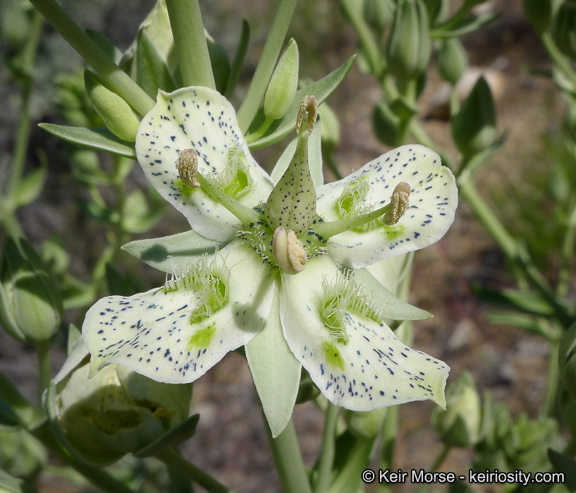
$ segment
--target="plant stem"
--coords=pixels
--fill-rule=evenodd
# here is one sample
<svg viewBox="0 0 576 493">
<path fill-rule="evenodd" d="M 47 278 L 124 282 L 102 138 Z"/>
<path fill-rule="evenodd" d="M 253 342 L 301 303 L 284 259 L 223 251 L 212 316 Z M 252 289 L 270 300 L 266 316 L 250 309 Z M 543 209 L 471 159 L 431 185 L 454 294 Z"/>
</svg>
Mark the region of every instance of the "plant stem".
<svg viewBox="0 0 576 493">
<path fill-rule="evenodd" d="M 167 449 L 156 454 L 156 458 L 163 462 L 171 468 L 183 474 L 191 479 L 198 484 L 212 493 L 224 493 L 232 491 L 211 476 L 184 458 L 173 449 Z"/>
<path fill-rule="evenodd" d="M 382 470 L 392 469 L 396 437 L 398 432 L 399 414 L 400 406 L 390 406 L 386 411 L 382 428 L 381 451 L 378 468 Z M 391 492 L 392 490 L 390 485 L 386 482 L 378 483 L 377 491 L 380 493 Z"/>
<path fill-rule="evenodd" d="M 563 239 L 561 253 L 561 263 L 558 276 L 558 280 L 556 288 L 556 294 L 561 297 L 567 296 L 572 276 L 571 269 L 571 262 L 574 255 L 574 250 L 576 242 L 576 203 L 572 210 L 569 221 L 568 226 Z"/>
<path fill-rule="evenodd" d="M 264 417 L 266 430 L 272 453 L 282 487 L 283 493 L 312 493 L 301 454 L 295 429 L 292 419 L 289 422 L 285 429 L 277 438 L 273 438 L 269 427 Z"/>
<path fill-rule="evenodd" d="M 244 100 L 237 113 L 238 122 L 241 130 L 245 134 L 253 120 L 264 97 L 265 92 L 271 77 L 289 26 L 296 6 L 297 0 L 281 0 L 272 24 L 253 78 Z"/>
<path fill-rule="evenodd" d="M 42 403 L 42 397 L 44 392 L 49 386 L 51 379 L 51 360 L 50 345 L 48 341 L 44 341 L 36 344 L 36 348 L 38 363 L 38 402 L 40 406 Z"/>
<path fill-rule="evenodd" d="M 548 358 L 548 365 L 546 393 L 544 402 L 539 414 L 544 417 L 553 417 L 558 398 L 558 390 L 560 383 L 560 379 L 558 363 L 558 356 L 560 344 L 559 340 L 557 339 L 549 343 L 550 352 Z"/>
<path fill-rule="evenodd" d="M 167 0 L 166 2 L 181 72 L 184 86 L 202 86 L 215 89 L 215 83 L 204 28 L 198 0 Z"/>
<path fill-rule="evenodd" d="M 319 460 L 318 477 L 316 484 L 314 488 L 314 493 L 323 493 L 328 490 L 335 454 L 335 441 L 336 429 L 340 408 L 329 402 L 325 417 L 325 421 L 322 442 L 322 447 Z"/>
<path fill-rule="evenodd" d="M 543 32 L 541 36 L 541 40 L 553 63 L 570 81 L 573 86 L 576 86 L 576 74 L 572 68 L 568 58 L 560 52 L 553 39 L 550 32 Z"/>
<path fill-rule="evenodd" d="M 43 16 L 80 55 L 89 64 L 97 71 L 111 89 L 128 102 L 139 114 L 144 115 L 154 107 L 154 101 L 133 80 L 114 63 L 86 33 L 83 29 L 78 26 L 55 0 L 29 0 Z"/>
</svg>

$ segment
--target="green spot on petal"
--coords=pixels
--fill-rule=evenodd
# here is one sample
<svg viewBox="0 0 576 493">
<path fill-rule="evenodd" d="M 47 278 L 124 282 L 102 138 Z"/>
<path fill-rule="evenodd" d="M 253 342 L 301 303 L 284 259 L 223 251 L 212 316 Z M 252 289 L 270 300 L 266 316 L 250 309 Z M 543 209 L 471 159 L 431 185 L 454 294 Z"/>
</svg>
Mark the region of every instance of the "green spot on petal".
<svg viewBox="0 0 576 493">
<path fill-rule="evenodd" d="M 191 351 L 195 349 L 200 349 L 207 348 L 211 343 L 213 339 L 216 332 L 216 326 L 217 325 L 213 324 L 209 326 L 199 330 L 191 337 L 188 343 L 188 350 Z"/>
<path fill-rule="evenodd" d="M 190 187 L 184 184 L 180 178 L 176 178 L 175 182 L 179 189 L 183 197 L 190 198 L 193 188 Z"/>
<path fill-rule="evenodd" d="M 384 232 L 388 241 L 393 241 L 395 240 L 404 234 L 405 230 L 405 226 L 401 225 L 394 225 L 390 226 L 384 226 Z"/>
<path fill-rule="evenodd" d="M 333 344 L 327 341 L 325 341 L 322 346 L 322 349 L 327 362 L 333 367 L 339 368 L 340 370 L 344 370 L 344 361 L 337 347 Z"/>
</svg>

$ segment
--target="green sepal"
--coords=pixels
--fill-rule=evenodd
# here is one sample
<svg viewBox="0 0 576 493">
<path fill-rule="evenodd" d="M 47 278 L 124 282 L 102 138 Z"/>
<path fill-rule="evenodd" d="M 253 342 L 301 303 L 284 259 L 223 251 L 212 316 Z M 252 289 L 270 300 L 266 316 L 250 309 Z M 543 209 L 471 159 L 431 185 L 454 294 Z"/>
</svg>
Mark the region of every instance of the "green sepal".
<svg viewBox="0 0 576 493">
<path fill-rule="evenodd" d="M 154 43 L 150 38 L 145 30 L 141 29 L 138 34 L 138 45 L 136 53 L 137 79 L 138 85 L 150 96 L 155 99 L 159 89 L 169 92 L 174 91 L 177 87 L 166 63 L 159 53 Z"/>
<path fill-rule="evenodd" d="M 550 448 L 547 450 L 548 457 L 556 472 L 562 472 L 564 475 L 564 485 L 568 491 L 576 491 L 576 460 L 572 457 L 563 454 Z"/>
<path fill-rule="evenodd" d="M 194 265 L 204 253 L 213 254 L 217 249 L 225 247 L 226 243 L 207 239 L 203 237 L 194 231 L 189 231 L 161 238 L 159 238 L 133 241 L 123 246 L 122 249 L 151 266 L 161 271 L 169 273 L 173 273 L 175 268 L 190 265 Z"/>
<path fill-rule="evenodd" d="M 124 231 L 135 234 L 142 233 L 148 231 L 161 219 L 164 213 L 164 202 L 159 195 L 155 193 L 146 195 L 141 189 L 137 189 L 128 195 L 124 204 L 122 222 L 122 227 Z"/>
<path fill-rule="evenodd" d="M 48 170 L 48 166 L 43 162 L 40 166 L 27 174 L 22 180 L 19 185 L 14 198 L 14 206 L 17 208 L 27 205 L 35 201 L 42 191 L 46 178 Z"/>
<path fill-rule="evenodd" d="M 223 95 L 228 99 L 232 96 L 239 80 L 241 72 L 244 66 L 244 62 L 248 47 L 250 38 L 250 27 L 248 22 L 244 19 L 243 19 L 241 32 L 237 47 L 236 53 L 232 62 L 228 79 L 226 86 L 226 90 Z"/>
<path fill-rule="evenodd" d="M 398 127 L 400 123 L 400 119 L 393 113 L 387 103 L 382 101 L 373 107 L 372 121 L 375 134 L 380 141 L 385 144 L 391 146 L 395 146 L 398 136 Z"/>
<path fill-rule="evenodd" d="M 372 298 L 378 307 L 382 307 L 382 316 L 387 319 L 396 320 L 423 320 L 432 317 L 430 313 L 413 306 L 398 298 L 384 287 L 365 267 L 354 271 L 353 281 L 362 287 L 364 294 Z"/>
<path fill-rule="evenodd" d="M 106 128 L 90 128 L 66 126 L 46 123 L 40 123 L 39 126 L 51 134 L 69 142 L 93 149 L 106 151 L 115 154 L 133 159 L 136 159 L 136 154 L 134 144 L 120 139 Z"/>
<path fill-rule="evenodd" d="M 315 189 L 322 185 L 324 181 L 323 176 L 321 146 L 321 137 L 322 135 L 321 122 L 317 121 L 308 141 L 308 156 L 310 172 Z M 271 177 L 275 182 L 279 181 L 288 167 L 295 153 L 298 138 L 294 138 L 286 148 L 281 156 L 278 160 L 274 168 L 271 173 Z"/>
<path fill-rule="evenodd" d="M 267 134 L 263 137 L 249 144 L 250 149 L 257 149 L 271 145 L 280 140 L 290 133 L 295 128 L 297 117 L 302 101 L 306 95 L 315 95 L 319 105 L 329 97 L 332 93 L 342 82 L 350 70 L 356 56 L 352 56 L 342 65 L 337 69 L 318 81 L 307 86 L 297 92 L 291 105 L 285 116 L 272 124 Z M 258 130 L 265 119 L 263 110 L 260 109 L 251 127 L 252 132 Z"/>
<path fill-rule="evenodd" d="M 390 103 L 390 110 L 402 121 L 407 121 L 411 119 L 414 115 L 418 114 L 419 110 L 417 106 L 409 101 L 403 96 L 400 96 Z"/>
<path fill-rule="evenodd" d="M 493 22 L 500 16 L 499 12 L 483 15 L 476 17 L 459 19 L 456 23 L 453 19 L 450 19 L 444 23 L 435 27 L 430 32 L 430 37 L 433 39 L 444 39 L 463 36 L 464 35 L 475 31 Z"/>
<path fill-rule="evenodd" d="M 290 350 L 283 335 L 279 311 L 279 291 L 275 293 L 270 315 L 265 325 L 251 341 L 245 346 L 247 361 L 268 423 L 273 437 L 276 438 L 285 428 L 291 418 L 298 393 L 301 370 L 301 366 Z"/>
<path fill-rule="evenodd" d="M 21 479 L 12 476 L 6 472 L 0 469 L 0 490 L 3 493 L 36 493 L 38 492 L 37 488 Z"/>
<path fill-rule="evenodd" d="M 178 425 L 166 432 L 153 442 L 147 446 L 136 452 L 133 455 L 139 458 L 151 457 L 165 449 L 179 446 L 181 444 L 194 436 L 200 416 L 198 413 L 189 417 Z"/>
</svg>

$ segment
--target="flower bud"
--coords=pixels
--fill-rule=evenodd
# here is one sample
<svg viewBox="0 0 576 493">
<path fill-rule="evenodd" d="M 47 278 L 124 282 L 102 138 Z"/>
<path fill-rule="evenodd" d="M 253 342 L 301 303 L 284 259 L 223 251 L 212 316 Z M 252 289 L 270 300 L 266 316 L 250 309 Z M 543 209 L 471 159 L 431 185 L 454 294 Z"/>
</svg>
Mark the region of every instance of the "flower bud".
<svg viewBox="0 0 576 493">
<path fill-rule="evenodd" d="M 89 356 L 83 342 L 79 339 L 56 380 L 56 410 L 58 422 L 69 444 L 78 455 L 90 462 L 101 465 L 112 463 L 128 453 L 135 453 L 152 443 L 167 431 L 185 420 L 188 416 L 192 385 L 173 385 L 160 383 L 140 375 L 128 368 L 111 363 L 88 380 L 90 365 L 88 357 L 81 359 L 82 354 Z"/>
<path fill-rule="evenodd" d="M 527 19 L 539 33 L 544 32 L 549 26 L 553 17 L 553 0 L 524 0 L 523 4 L 524 6 L 524 14 Z"/>
<path fill-rule="evenodd" d="M 356 437 L 361 438 L 368 439 L 376 437 L 380 431 L 387 412 L 387 407 L 382 408 L 371 411 L 363 412 L 344 410 L 344 418 L 346 422 L 348 430 Z"/>
<path fill-rule="evenodd" d="M 35 344 L 47 341 L 54 335 L 60 325 L 63 309 L 59 291 L 41 258 L 25 240 L 6 237 L 3 242 L 2 254 L 0 266 L 0 320 L 4 328 L 11 336 L 20 341 Z"/>
<path fill-rule="evenodd" d="M 569 2 L 564 2 L 560 7 L 556 15 L 551 29 L 553 38 L 560 51 L 572 60 L 576 60 L 576 4 Z"/>
<path fill-rule="evenodd" d="M 365 0 L 364 7 L 364 15 L 367 22 L 370 25 L 375 29 L 379 31 L 384 31 L 393 21 L 396 8 L 395 0 Z"/>
<path fill-rule="evenodd" d="M 464 371 L 459 378 L 449 386 L 446 392 L 446 412 L 437 407 L 432 414 L 432 422 L 443 444 L 458 447 L 470 447 L 476 444 L 480 438 L 481 424 L 481 404 L 473 378 L 469 372 Z"/>
<path fill-rule="evenodd" d="M 572 397 L 576 399 L 576 324 L 573 324 L 564 334 L 560 343 L 558 358 L 560 376 L 565 388 Z"/>
<path fill-rule="evenodd" d="M 448 81 L 450 84 L 455 85 L 466 69 L 468 65 L 468 58 L 465 50 L 462 44 L 458 38 L 451 38 L 442 41 L 440 47 L 438 55 L 438 67 L 440 74 L 444 80 Z"/>
<path fill-rule="evenodd" d="M 136 137 L 138 127 L 140 123 L 140 119 L 124 99 L 104 86 L 98 79 L 96 75 L 86 71 L 84 77 L 86 89 L 91 102 L 97 112 L 104 122 L 107 128 L 119 138 L 125 141 L 134 142 Z"/>
<path fill-rule="evenodd" d="M 494 104 L 490 88 L 484 77 L 480 77 L 458 113 L 453 119 L 452 128 L 453 139 L 460 152 L 465 156 L 469 157 L 482 151 L 489 147 L 493 144 L 496 137 L 496 118 Z"/>
<path fill-rule="evenodd" d="M 399 0 L 396 14 L 386 48 L 386 56 L 389 72 L 400 80 L 407 81 L 418 77 L 425 72 L 428 66 L 431 54 L 431 44 L 427 11 L 421 0 Z"/>
<path fill-rule="evenodd" d="M 287 112 L 293 100 L 297 89 L 299 68 L 299 54 L 297 45 L 295 41 L 291 39 L 279 61 L 268 86 L 264 100 L 264 111 L 266 118 L 274 120 L 282 118 Z"/>
</svg>

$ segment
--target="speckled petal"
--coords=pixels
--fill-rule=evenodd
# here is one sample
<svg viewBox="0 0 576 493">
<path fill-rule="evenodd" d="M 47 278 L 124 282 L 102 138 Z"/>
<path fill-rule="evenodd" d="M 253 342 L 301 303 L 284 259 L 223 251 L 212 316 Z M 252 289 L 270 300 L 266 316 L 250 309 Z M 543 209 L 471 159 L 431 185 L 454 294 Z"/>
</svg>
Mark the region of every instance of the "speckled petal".
<svg viewBox="0 0 576 493">
<path fill-rule="evenodd" d="M 291 350 L 307 371 L 322 393 L 335 405 L 358 411 L 365 411 L 406 402 L 429 399 L 445 407 L 444 391 L 449 369 L 444 363 L 422 352 L 409 348 L 399 341 L 389 327 L 352 312 L 346 312 L 346 322 L 347 342 L 339 342 L 324 324 L 320 315 L 323 292 L 321 282 L 323 276 L 329 280 L 338 275 L 337 269 L 327 255 L 310 259 L 304 271 L 294 276 L 283 275 L 280 296 L 280 312 L 284 334 Z"/>
<path fill-rule="evenodd" d="M 239 220 L 222 206 L 211 199 L 201 189 L 192 189 L 182 185 L 176 167 L 179 151 L 192 148 L 198 152 L 198 170 L 210 179 L 223 172 L 228 163 L 229 152 L 236 149 L 243 152 L 254 185 L 253 189 L 237 199 L 246 205 L 253 206 L 266 199 L 273 187 L 272 179 L 253 159 L 238 126 L 235 110 L 227 100 L 216 91 L 203 87 L 187 87 L 171 93 L 159 92 L 156 105 L 142 120 L 136 140 L 136 150 L 139 162 L 149 180 L 165 199 L 185 215 L 194 230 L 206 238 L 219 241 L 232 240 L 239 226 Z"/>
<path fill-rule="evenodd" d="M 418 145 L 409 145 L 393 150 L 368 163 L 356 172 L 337 182 L 324 185 L 317 190 L 318 194 L 317 213 L 327 221 L 340 220 L 335 203 L 348 183 L 365 178 L 370 186 L 363 203 L 376 209 L 389 203 L 394 188 L 401 182 L 407 182 L 410 186 L 409 206 L 404 215 L 397 224 L 390 226 L 383 225 L 368 232 L 347 231 L 331 238 L 328 242 L 328 253 L 335 261 L 349 268 L 361 268 L 387 258 L 423 248 L 439 240 L 446 232 L 453 221 L 458 199 L 455 180 L 449 169 L 441 165 L 441 159 L 436 153 L 425 147 Z"/>
<path fill-rule="evenodd" d="M 250 247 L 237 240 L 211 258 L 218 257 L 230 269 L 228 302 L 200 322 L 191 322 L 192 311 L 198 306 L 203 290 L 182 286 L 175 290 L 166 290 L 162 287 L 129 297 L 112 296 L 99 300 L 87 313 L 83 327 L 83 337 L 92 356 L 92 369 L 99 368 L 108 363 L 119 363 L 157 381 L 169 383 L 184 383 L 196 380 L 223 358 L 225 354 L 249 342 L 262 327 L 270 312 L 273 290 L 269 289 L 269 271 Z"/>
</svg>

